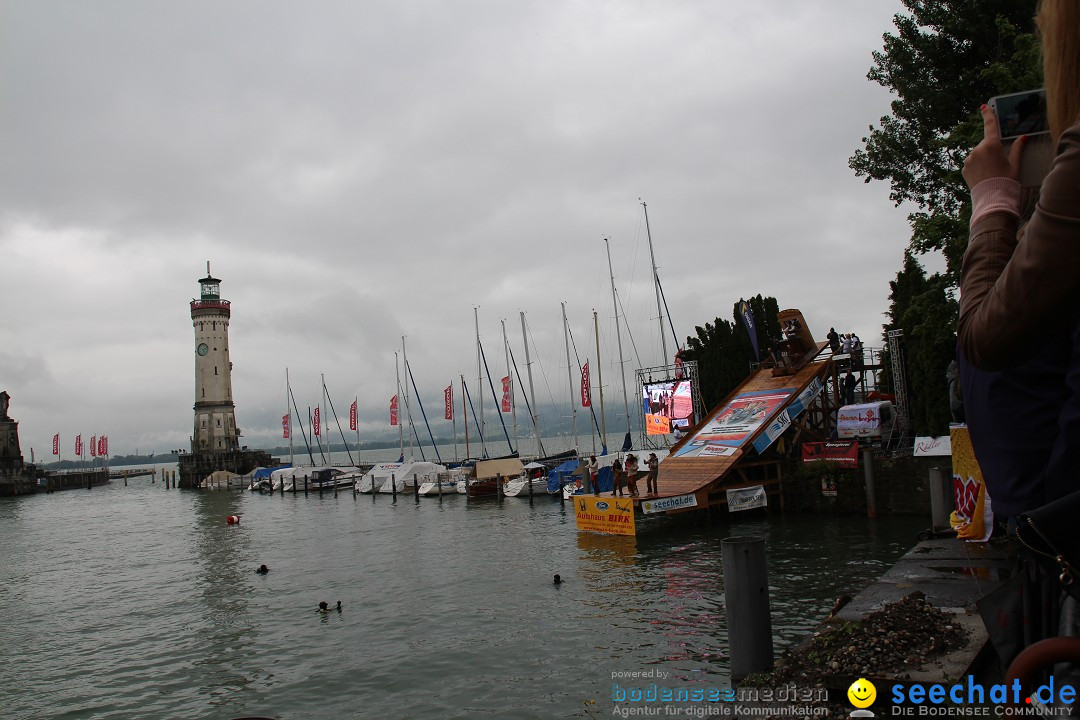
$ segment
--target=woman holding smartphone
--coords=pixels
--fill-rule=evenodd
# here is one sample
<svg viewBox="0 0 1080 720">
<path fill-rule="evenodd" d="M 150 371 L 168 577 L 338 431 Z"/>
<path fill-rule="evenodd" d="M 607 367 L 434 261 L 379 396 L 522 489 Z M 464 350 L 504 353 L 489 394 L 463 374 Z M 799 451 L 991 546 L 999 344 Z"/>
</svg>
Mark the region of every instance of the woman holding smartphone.
<svg viewBox="0 0 1080 720">
<path fill-rule="evenodd" d="M 1056 145 L 1054 162 L 1042 185 L 1039 202 L 1019 241 L 1021 188 L 1017 181 L 1024 137 L 1005 150 L 999 136 L 998 121 L 990 107 L 983 105 L 984 138 L 966 160 L 962 174 L 972 191 L 972 215 L 969 244 L 964 258 L 958 331 L 959 346 L 969 365 L 984 371 L 1001 371 L 1016 394 L 1029 394 L 1032 406 L 1018 411 L 1030 417 L 1011 417 L 1014 429 L 1020 423 L 1036 424 L 1044 437 L 1042 449 L 1027 448 L 1027 457 L 1015 461 L 1044 465 L 1038 478 L 1028 478 L 1023 487 L 1013 487 L 1007 480 L 986 478 L 995 510 L 1013 516 L 1080 488 L 1080 265 L 1080 3 L 1076 0 L 1041 0 L 1037 20 L 1042 35 L 1049 130 Z M 979 418 L 967 417 L 979 456 Z"/>
<path fill-rule="evenodd" d="M 1080 0 L 1041 0 L 1037 18 L 1042 38 L 1049 131 L 1055 146 L 1053 163 L 1042 184 L 1039 199 L 1030 219 L 1021 224 L 1020 162 L 1026 139 L 1022 137 L 1005 150 L 993 108 L 983 105 L 984 137 L 965 161 L 963 175 L 973 194 L 969 244 L 963 260 L 958 340 L 966 419 L 995 514 L 1007 516 L 1025 546 L 1023 530 L 1050 509 L 1060 517 L 1059 507 L 1077 504 L 1064 515 L 1074 519 L 1080 511 Z M 987 626 L 1006 664 L 1025 645 L 1048 636 L 1078 634 L 1077 604 L 1063 592 L 1072 582 L 1067 573 L 1039 571 L 1038 555 L 1029 555 L 1010 582 L 1013 597 L 996 600 L 998 617 L 1011 617 L 1010 630 Z M 1066 532 L 1045 532 L 1051 542 L 1062 543 L 1062 548 L 1042 555 L 1063 557 L 1076 521 L 1070 518 Z"/>
</svg>

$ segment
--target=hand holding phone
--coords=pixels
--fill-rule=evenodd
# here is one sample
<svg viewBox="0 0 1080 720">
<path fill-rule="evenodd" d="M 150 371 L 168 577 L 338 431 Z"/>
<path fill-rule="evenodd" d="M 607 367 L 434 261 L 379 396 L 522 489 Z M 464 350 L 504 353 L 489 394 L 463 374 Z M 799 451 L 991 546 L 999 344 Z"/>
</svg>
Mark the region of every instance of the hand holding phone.
<svg viewBox="0 0 1080 720">
<path fill-rule="evenodd" d="M 1046 125 L 1045 94 L 1040 90 L 993 97 L 981 109 L 984 125 L 984 138 L 970 153 L 964 164 L 963 175 L 969 186 L 973 187 L 983 180 L 995 177 L 1005 177 L 1019 181 L 1022 186 L 1038 187 L 1049 168 L 1052 157 L 1052 147 Z"/>
<path fill-rule="evenodd" d="M 1019 137 L 1025 137 L 1019 161 L 1019 171 L 1016 178 L 1023 187 L 1039 187 L 1051 164 L 1053 147 L 1049 135 L 1045 90 L 1038 89 L 993 97 L 987 102 L 997 119 L 999 135 L 1007 155 Z"/>
</svg>

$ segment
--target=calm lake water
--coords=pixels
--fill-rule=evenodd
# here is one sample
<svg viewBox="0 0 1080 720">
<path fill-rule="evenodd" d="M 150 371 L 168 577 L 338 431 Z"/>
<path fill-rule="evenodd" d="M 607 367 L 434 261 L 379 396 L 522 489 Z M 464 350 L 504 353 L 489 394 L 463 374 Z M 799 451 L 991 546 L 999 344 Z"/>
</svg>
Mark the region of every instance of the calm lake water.
<svg viewBox="0 0 1080 720">
<path fill-rule="evenodd" d="M 733 534 L 766 537 L 777 653 L 825 616 L 837 595 L 857 591 L 915 543 L 924 518 L 867 519 L 749 515 L 717 524 L 656 520 L 634 538 L 578 534 L 570 505 L 548 498 L 467 501 L 461 496 L 415 501 L 411 496 L 281 495 L 165 490 L 162 483 L 142 478 L 87 490 L 0 500 L 0 616 L 5 640 L 0 646 L 0 714 L 5 718 L 119 719 L 272 717 L 281 720 L 355 718 L 575 718 L 611 716 L 612 672 L 659 669 L 672 674 L 666 684 L 729 685 L 720 540 Z M 316 611 L 319 600 L 343 603 L 343 611 L 322 615 Z M 263 562 L 272 570 L 265 577 L 252 572 Z M 231 514 L 242 515 L 239 526 L 226 524 Z M 555 572 L 566 580 L 559 588 L 551 583 Z"/>
</svg>

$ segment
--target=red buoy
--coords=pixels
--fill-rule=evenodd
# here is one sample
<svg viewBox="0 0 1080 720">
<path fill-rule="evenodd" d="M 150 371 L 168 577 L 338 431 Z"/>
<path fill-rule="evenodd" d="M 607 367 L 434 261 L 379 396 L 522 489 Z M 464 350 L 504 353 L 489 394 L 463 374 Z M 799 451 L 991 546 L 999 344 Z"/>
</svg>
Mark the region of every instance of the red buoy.
<svg viewBox="0 0 1080 720">
<path fill-rule="evenodd" d="M 236 515 L 230 515 L 227 519 L 227 525 L 240 524 L 240 517 Z"/>
</svg>

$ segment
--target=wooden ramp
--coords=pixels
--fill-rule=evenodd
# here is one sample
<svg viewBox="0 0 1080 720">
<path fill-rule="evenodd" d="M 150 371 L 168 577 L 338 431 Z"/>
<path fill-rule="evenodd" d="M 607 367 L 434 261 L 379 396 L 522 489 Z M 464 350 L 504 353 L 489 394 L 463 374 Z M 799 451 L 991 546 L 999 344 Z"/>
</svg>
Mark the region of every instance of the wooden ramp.
<svg viewBox="0 0 1080 720">
<path fill-rule="evenodd" d="M 784 411 L 801 412 L 820 392 L 833 360 L 829 355 L 826 359 L 807 363 L 794 374 L 774 376 L 771 368 L 760 368 L 730 394 L 681 440 L 659 465 L 658 492 L 635 499 L 635 505 L 645 513 L 662 514 L 726 504 L 726 490 L 764 484 L 760 478 L 748 477 L 746 468 L 764 465 L 760 453 L 753 448 L 756 440 L 765 451 L 771 432 L 782 431 Z M 752 410 L 754 403 L 770 405 L 761 419 L 754 418 L 742 426 L 727 424 L 740 409 L 744 414 Z M 694 495 L 697 502 L 662 511 L 653 507 L 654 501 Z M 821 343 L 814 355 L 818 356 L 827 343 Z M 723 428 L 736 430 L 725 435 L 718 431 Z M 740 436 L 739 427 L 750 427 Z M 654 503 L 660 507 L 669 503 Z M 778 486 L 778 476 L 773 484 Z M 639 481 L 639 488 L 646 483 Z"/>
</svg>

